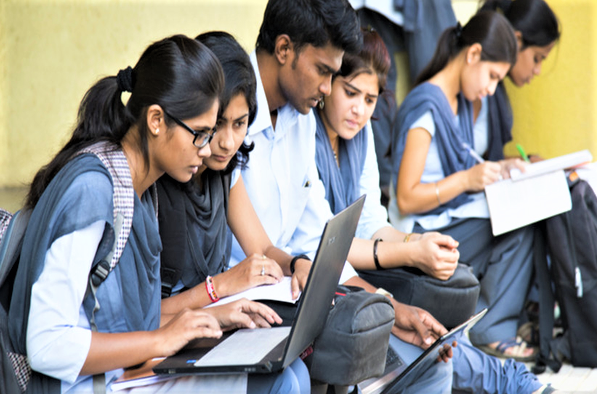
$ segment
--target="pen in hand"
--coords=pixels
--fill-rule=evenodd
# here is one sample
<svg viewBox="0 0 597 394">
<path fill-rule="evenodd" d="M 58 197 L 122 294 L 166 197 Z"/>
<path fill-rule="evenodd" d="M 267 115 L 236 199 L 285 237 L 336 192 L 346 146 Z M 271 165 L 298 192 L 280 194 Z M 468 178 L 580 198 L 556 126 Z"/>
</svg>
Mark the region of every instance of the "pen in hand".
<svg viewBox="0 0 597 394">
<path fill-rule="evenodd" d="M 485 161 L 472 147 L 465 142 L 462 142 L 462 144 L 463 148 L 467 150 L 472 157 L 480 164 L 480 163 L 484 163 Z"/>
<path fill-rule="evenodd" d="M 516 147 L 518 151 L 521 156 L 521 157 L 525 162 L 529 163 L 530 161 L 528 156 L 521 145 L 520 144 L 516 144 Z"/>
<path fill-rule="evenodd" d="M 463 148 L 467 150 L 470 155 L 480 164 L 485 162 L 485 161 L 470 145 L 465 142 L 462 142 L 462 144 Z M 502 181 L 503 178 L 501 174 L 500 173 L 498 179 Z"/>
</svg>

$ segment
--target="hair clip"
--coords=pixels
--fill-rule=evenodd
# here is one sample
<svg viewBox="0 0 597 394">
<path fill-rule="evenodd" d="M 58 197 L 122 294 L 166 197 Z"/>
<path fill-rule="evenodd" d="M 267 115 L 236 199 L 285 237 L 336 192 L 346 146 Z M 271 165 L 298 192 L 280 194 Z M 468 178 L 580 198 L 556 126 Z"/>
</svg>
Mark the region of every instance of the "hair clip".
<svg viewBox="0 0 597 394">
<path fill-rule="evenodd" d="M 460 38 L 462 34 L 463 29 L 461 23 L 459 22 L 458 21 L 455 27 L 455 31 L 454 29 L 457 38 Z"/>
</svg>

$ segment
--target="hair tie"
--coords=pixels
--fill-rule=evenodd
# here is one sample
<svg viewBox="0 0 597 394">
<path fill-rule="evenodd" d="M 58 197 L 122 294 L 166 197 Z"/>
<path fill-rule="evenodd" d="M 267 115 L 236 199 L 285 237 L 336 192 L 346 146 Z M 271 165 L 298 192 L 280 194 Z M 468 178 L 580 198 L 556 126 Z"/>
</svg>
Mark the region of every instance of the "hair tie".
<svg viewBox="0 0 597 394">
<path fill-rule="evenodd" d="M 503 15 L 507 14 L 509 10 L 512 5 L 512 0 L 502 0 L 499 5 L 499 9 L 497 10 L 501 11 L 502 15 Z"/>
<path fill-rule="evenodd" d="M 460 22 L 457 22 L 457 26 L 456 24 L 454 31 L 455 31 L 456 38 L 460 39 L 463 30 L 462 26 Z"/>
<path fill-rule="evenodd" d="M 132 92 L 133 88 L 133 70 L 129 65 L 127 68 L 119 71 L 116 77 L 118 89 L 121 91 Z"/>
</svg>

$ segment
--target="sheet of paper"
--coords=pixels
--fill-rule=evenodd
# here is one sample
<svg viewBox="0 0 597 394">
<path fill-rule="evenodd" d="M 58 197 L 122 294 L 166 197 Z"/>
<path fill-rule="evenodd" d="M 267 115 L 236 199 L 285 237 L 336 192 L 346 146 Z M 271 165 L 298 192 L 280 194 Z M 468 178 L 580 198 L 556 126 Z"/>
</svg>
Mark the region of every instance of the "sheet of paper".
<svg viewBox="0 0 597 394">
<path fill-rule="evenodd" d="M 292 300 L 291 285 L 291 277 L 284 276 L 282 281 L 276 284 L 259 286 L 234 295 L 223 298 L 218 301 L 205 307 L 211 307 L 221 305 L 235 301 L 242 298 L 246 298 L 250 300 L 271 300 L 292 303 L 296 303 L 297 300 Z"/>
<path fill-rule="evenodd" d="M 518 181 L 513 181 L 509 179 L 497 182 L 486 187 L 485 191 L 491 219 L 492 231 L 496 236 L 544 219 L 570 210 L 572 206 L 569 189 L 564 171 L 560 170 Z"/>
<path fill-rule="evenodd" d="M 136 387 L 141 387 L 153 384 L 174 378 L 174 376 L 164 375 L 157 375 L 153 373 L 152 368 L 164 359 L 163 357 L 153 359 L 146 362 L 140 367 L 138 368 L 126 370 L 123 375 L 111 384 L 111 391 L 118 391 Z"/>
<path fill-rule="evenodd" d="M 545 160 L 528 165 L 524 173 L 516 169 L 511 171 L 510 175 L 513 181 L 517 181 L 560 170 L 571 168 L 592 162 L 593 159 L 591 153 L 587 150 L 583 150 L 554 158 Z"/>
</svg>

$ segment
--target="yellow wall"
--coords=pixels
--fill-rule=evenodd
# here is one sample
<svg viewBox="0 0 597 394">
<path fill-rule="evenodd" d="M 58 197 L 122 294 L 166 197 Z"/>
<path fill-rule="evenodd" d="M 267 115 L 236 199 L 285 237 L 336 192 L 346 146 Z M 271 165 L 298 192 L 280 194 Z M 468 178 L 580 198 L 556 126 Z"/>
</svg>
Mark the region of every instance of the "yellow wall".
<svg viewBox="0 0 597 394">
<path fill-rule="evenodd" d="M 0 0 L 0 118 L 0 188 L 27 184 L 37 169 L 48 161 L 64 143 L 72 130 L 78 104 L 86 90 L 98 79 L 135 63 L 141 53 L 151 42 L 176 33 L 194 36 L 204 31 L 216 29 L 230 31 L 248 51 L 252 49 L 267 0 Z M 597 18 L 597 0 L 547 0 L 557 14 L 563 26 L 563 37 L 544 65 L 542 75 L 520 90 L 508 84 L 515 115 L 514 141 L 522 144 L 528 152 L 537 152 L 548 158 L 588 147 L 597 156 L 597 125 L 593 112 L 597 106 L 593 93 L 597 88 L 593 44 L 596 38 L 597 25 L 590 23 Z M 452 0 L 459 19 L 464 23 L 476 9 L 478 0 Z M 516 154 L 511 143 L 507 148 L 507 153 Z"/>
<path fill-rule="evenodd" d="M 152 42 L 172 34 L 181 33 L 192 37 L 207 30 L 225 30 L 235 35 L 247 51 L 253 48 L 267 0 L 7 0 L 0 0 L 0 98 L 0 187 L 19 186 L 29 182 L 36 171 L 49 160 L 66 141 L 74 125 L 78 105 L 85 91 L 100 77 L 117 74 L 119 69 L 134 65 L 143 50 Z"/>
<path fill-rule="evenodd" d="M 511 84 L 508 87 L 514 111 L 515 124 L 513 132 L 514 143 L 519 142 L 530 152 L 539 152 L 547 158 L 583 149 L 589 149 L 597 160 L 597 125 L 595 115 L 597 104 L 594 92 L 597 87 L 596 61 L 597 53 L 594 46 L 597 32 L 597 26 L 594 22 L 597 17 L 597 0 L 547 0 L 562 24 L 562 38 L 544 64 L 541 75 L 533 80 L 531 84 L 520 89 Z M 514 154 L 515 148 L 511 144 L 507 146 L 507 152 Z"/>
</svg>

